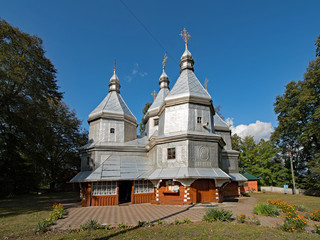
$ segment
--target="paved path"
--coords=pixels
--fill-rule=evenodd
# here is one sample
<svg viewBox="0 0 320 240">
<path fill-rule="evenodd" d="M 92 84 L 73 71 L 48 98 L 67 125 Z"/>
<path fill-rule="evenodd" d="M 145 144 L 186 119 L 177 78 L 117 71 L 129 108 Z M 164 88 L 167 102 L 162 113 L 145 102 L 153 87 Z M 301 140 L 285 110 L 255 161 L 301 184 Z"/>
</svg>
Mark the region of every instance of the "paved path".
<svg viewBox="0 0 320 240">
<path fill-rule="evenodd" d="M 182 220 L 188 217 L 193 222 L 201 221 L 203 216 L 209 207 L 213 206 L 226 209 L 232 211 L 234 219 L 238 215 L 243 213 L 251 215 L 253 207 L 257 201 L 254 197 L 249 198 L 243 198 L 238 202 L 228 202 L 217 204 L 176 205 L 167 205 L 143 204 L 137 204 L 118 206 L 88 207 L 81 207 L 79 203 L 74 204 L 63 203 L 68 212 L 68 216 L 63 219 L 57 221 L 57 223 L 54 227 L 61 230 L 70 228 L 72 229 L 79 228 L 79 226 L 86 223 L 90 219 L 96 219 L 100 224 L 105 225 L 109 224 L 116 226 L 120 223 L 122 223 L 133 226 L 137 225 L 139 221 L 143 221 L 156 223 L 158 220 L 162 220 L 166 222 L 172 222 L 177 219 Z M 282 221 L 272 218 L 259 216 L 262 225 L 271 226 L 275 226 L 276 223 Z"/>
</svg>

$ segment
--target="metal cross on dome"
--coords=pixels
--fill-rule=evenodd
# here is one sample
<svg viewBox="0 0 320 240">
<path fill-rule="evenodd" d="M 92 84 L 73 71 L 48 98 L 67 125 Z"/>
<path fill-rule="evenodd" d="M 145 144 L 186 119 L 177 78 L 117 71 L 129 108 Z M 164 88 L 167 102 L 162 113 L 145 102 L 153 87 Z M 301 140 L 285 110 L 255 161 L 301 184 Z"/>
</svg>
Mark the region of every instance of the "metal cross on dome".
<svg viewBox="0 0 320 240">
<path fill-rule="evenodd" d="M 116 70 L 116 59 L 115 57 L 114 64 L 114 73 Z"/>
<path fill-rule="evenodd" d="M 205 82 L 204 85 L 206 90 L 207 90 L 208 80 L 209 79 L 205 78 Z"/>
<path fill-rule="evenodd" d="M 188 45 L 188 43 L 187 43 L 189 38 L 192 36 L 190 35 L 189 34 L 186 30 L 185 27 L 182 32 L 181 31 L 180 35 L 183 39 L 185 41 L 185 45 Z"/>
<path fill-rule="evenodd" d="M 151 93 L 152 97 L 153 95 L 154 101 L 157 95 L 156 91 L 155 90 Z"/>
<path fill-rule="evenodd" d="M 165 69 L 165 65 L 167 58 L 166 51 L 165 54 L 162 64 L 163 65 L 163 69 Z"/>
</svg>

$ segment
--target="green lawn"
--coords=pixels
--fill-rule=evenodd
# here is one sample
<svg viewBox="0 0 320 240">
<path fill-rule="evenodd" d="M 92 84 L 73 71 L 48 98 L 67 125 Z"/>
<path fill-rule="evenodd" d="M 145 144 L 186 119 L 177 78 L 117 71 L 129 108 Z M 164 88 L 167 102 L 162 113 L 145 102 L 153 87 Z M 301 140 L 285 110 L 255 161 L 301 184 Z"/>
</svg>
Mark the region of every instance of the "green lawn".
<svg viewBox="0 0 320 240">
<path fill-rule="evenodd" d="M 79 193 L 50 193 L 52 194 L 35 195 L 23 195 L 10 198 L 4 198 L 0 199 L 0 239 L 4 236 L 8 237 L 11 236 L 23 236 L 32 234 L 34 229 L 38 222 L 40 220 L 48 217 L 52 204 L 62 199 L 76 199 Z"/>
<path fill-rule="evenodd" d="M 110 230 L 98 230 L 79 232 L 49 232 L 45 234 L 35 235 L 33 231 L 39 220 L 48 217 L 52 203 L 65 199 L 76 199 L 78 193 L 53 194 L 20 196 L 12 198 L 0 199 L 0 239 L 18 239 L 78 239 L 168 239 L 320 239 L 320 235 L 310 233 L 306 232 L 302 233 L 288 233 L 275 228 L 266 227 L 246 224 L 240 224 L 235 222 L 227 223 L 207 223 L 205 222 L 180 225 L 160 226 L 136 228 L 125 230 L 116 229 Z M 258 198 L 263 201 L 268 198 L 275 199 L 279 198 L 285 201 L 305 205 L 309 210 L 320 209 L 319 198 L 313 197 L 307 197 L 299 195 L 293 196 L 289 195 L 267 194 L 250 194 Z"/>
<path fill-rule="evenodd" d="M 271 200 L 279 199 L 285 201 L 290 204 L 303 205 L 310 211 L 316 210 L 320 210 L 320 197 L 307 196 L 301 195 L 292 195 L 288 194 L 272 193 L 250 193 L 250 196 L 255 197 L 259 199 L 259 201 L 265 201 L 268 199 L 273 199 Z"/>
</svg>

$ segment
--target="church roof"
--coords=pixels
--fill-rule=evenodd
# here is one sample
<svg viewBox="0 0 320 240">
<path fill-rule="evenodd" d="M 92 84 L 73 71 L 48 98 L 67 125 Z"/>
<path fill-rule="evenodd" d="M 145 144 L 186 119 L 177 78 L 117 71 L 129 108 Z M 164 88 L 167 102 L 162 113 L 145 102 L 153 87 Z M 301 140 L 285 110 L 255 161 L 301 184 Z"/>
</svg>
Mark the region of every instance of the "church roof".
<svg viewBox="0 0 320 240">
<path fill-rule="evenodd" d="M 170 92 L 166 98 L 166 100 L 177 99 L 177 98 L 186 97 L 196 97 L 211 100 L 211 96 L 210 95 L 205 89 L 195 75 L 193 71 L 189 69 L 184 69 L 181 73 L 178 79 Z"/>
<path fill-rule="evenodd" d="M 151 180 L 156 179 L 174 179 L 199 178 L 207 178 L 226 179 L 230 179 L 230 176 L 224 172 L 224 171 L 219 168 L 198 168 L 182 167 L 179 167 L 175 168 L 169 168 L 155 169 L 147 178 Z"/>
<path fill-rule="evenodd" d="M 101 166 L 94 171 L 87 177 L 86 177 L 85 181 L 121 180 L 127 180 L 138 179 L 152 168 L 150 161 L 147 157 L 139 156 L 129 156 L 111 155 L 108 159 L 103 162 Z"/>
<path fill-rule="evenodd" d="M 170 92 L 168 88 L 161 88 L 154 101 L 148 110 L 148 112 L 154 110 L 155 110 L 161 107 L 162 103 L 163 103 L 165 98 L 168 94 Z"/>
<path fill-rule="evenodd" d="M 112 91 L 108 93 L 108 94 L 104 99 L 89 115 L 89 119 L 91 119 L 107 114 L 116 114 L 126 116 L 136 121 L 136 119 L 124 101 L 119 93 L 115 91 Z"/>
<path fill-rule="evenodd" d="M 216 113 L 215 112 L 214 119 L 214 127 L 221 127 L 230 129 L 229 128 L 229 127 L 227 123 Z"/>
</svg>

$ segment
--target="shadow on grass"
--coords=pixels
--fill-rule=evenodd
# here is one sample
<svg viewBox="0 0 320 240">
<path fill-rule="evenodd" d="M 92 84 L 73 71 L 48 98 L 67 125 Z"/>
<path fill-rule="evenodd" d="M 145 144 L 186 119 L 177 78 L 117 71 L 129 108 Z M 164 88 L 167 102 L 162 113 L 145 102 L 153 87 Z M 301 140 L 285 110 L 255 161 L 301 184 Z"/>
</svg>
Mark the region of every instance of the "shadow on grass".
<svg viewBox="0 0 320 240">
<path fill-rule="evenodd" d="M 114 237 L 118 236 L 137 229 L 142 227 L 144 226 L 136 226 L 131 228 L 130 228 L 119 231 L 110 235 L 106 237 L 99 238 L 95 238 L 95 240 L 106 240 L 111 238 Z M 183 210 L 176 212 L 173 213 L 158 219 L 151 221 L 152 224 L 156 224 L 160 219 L 161 221 L 177 215 L 187 211 L 194 207 L 197 204 L 194 204 Z"/>
<path fill-rule="evenodd" d="M 5 217 L 3 218 L 38 212 L 46 211 L 50 211 L 53 203 L 61 203 L 66 201 L 76 201 L 77 193 L 48 193 L 41 195 L 33 194 L 10 197 L 0 199 L 0 218 Z"/>
</svg>

